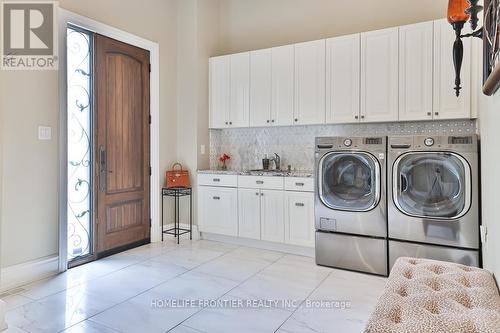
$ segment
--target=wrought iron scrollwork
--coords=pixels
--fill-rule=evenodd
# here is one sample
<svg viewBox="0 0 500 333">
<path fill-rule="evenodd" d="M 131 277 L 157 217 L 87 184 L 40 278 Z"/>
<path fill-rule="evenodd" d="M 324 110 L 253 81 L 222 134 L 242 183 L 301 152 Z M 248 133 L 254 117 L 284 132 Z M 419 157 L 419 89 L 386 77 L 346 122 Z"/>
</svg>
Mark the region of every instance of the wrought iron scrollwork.
<svg viewBox="0 0 500 333">
<path fill-rule="evenodd" d="M 91 223 L 92 191 L 91 175 L 92 171 L 92 138 L 91 134 L 92 114 L 91 78 L 92 64 L 92 42 L 90 33 L 71 27 L 67 27 L 67 85 L 68 147 L 68 242 L 68 261 L 77 259 L 92 253 L 92 227 Z"/>
</svg>

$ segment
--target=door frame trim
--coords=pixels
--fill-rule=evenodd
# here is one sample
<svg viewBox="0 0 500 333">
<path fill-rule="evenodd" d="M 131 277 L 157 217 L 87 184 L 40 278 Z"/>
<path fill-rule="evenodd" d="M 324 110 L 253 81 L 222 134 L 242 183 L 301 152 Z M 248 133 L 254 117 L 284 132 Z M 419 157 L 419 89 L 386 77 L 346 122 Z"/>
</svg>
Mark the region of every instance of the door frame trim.
<svg viewBox="0 0 500 333">
<path fill-rule="evenodd" d="M 150 135 L 150 161 L 152 170 L 150 180 L 150 205 L 151 227 L 151 242 L 156 242 L 161 239 L 160 220 L 160 179 L 159 154 L 160 150 L 159 141 L 159 44 L 105 24 L 67 10 L 59 8 L 59 24 L 58 28 L 59 48 L 59 101 L 60 105 L 59 124 L 59 240 L 59 271 L 63 273 L 67 268 L 67 139 L 67 100 L 66 45 L 66 26 L 70 24 L 117 40 L 149 51 L 151 67 L 150 80 L 150 112 L 151 116 Z"/>
</svg>

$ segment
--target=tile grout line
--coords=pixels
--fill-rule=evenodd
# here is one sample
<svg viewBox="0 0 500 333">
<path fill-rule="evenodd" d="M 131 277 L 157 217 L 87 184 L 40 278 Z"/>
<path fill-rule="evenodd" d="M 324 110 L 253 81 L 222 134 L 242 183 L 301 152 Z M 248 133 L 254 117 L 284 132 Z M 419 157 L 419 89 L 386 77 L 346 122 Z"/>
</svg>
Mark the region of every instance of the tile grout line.
<svg viewBox="0 0 500 333">
<path fill-rule="evenodd" d="M 332 273 L 332 271 L 330 271 L 318 284 L 302 301 L 292 312 L 279 326 L 274 332 L 275 333 L 277 333 L 280 328 L 289 320 L 311 295 L 321 286 Z"/>
<path fill-rule="evenodd" d="M 237 246 L 237 247 L 226 252 L 223 252 L 219 255 L 207 261 L 193 267 L 177 275 L 173 276 L 162 282 L 153 286 L 150 288 L 141 292 L 122 301 L 109 307 L 98 312 L 68 327 L 66 327 L 60 332 L 64 332 L 66 330 L 87 320 L 100 325 L 102 324 L 91 319 L 96 316 L 117 306 L 127 302 L 132 299 L 145 293 L 157 287 L 162 284 L 179 277 L 205 264 L 215 260 L 241 247 L 242 246 Z M 116 332 L 121 332 L 115 329 L 114 329 Z M 130 265 L 126 267 L 128 267 L 136 264 Z M 165 253 L 171 252 L 170 250 Z M 181 267 L 184 268 L 186 267 Z"/>
<path fill-rule="evenodd" d="M 236 285 L 236 286 L 232 288 L 222 295 L 217 298 L 216 300 L 220 300 L 220 299 L 228 294 L 232 291 L 240 286 L 244 283 L 257 275 L 266 269 L 274 264 L 288 254 L 285 253 L 276 251 L 271 251 L 274 252 L 281 253 L 281 256 L 267 265 Z M 192 317 L 206 309 L 206 308 L 202 307 L 200 310 L 194 313 L 175 326 L 166 332 L 169 332 L 181 325 Z M 188 325 L 183 325 L 191 328 L 193 328 Z M 201 331 L 200 330 L 201 333 L 205 333 L 207 332 Z M 252 247 L 248 247 L 246 248 L 250 248 Z M 199 329 L 195 329 L 197 330 L 199 331 Z"/>
</svg>

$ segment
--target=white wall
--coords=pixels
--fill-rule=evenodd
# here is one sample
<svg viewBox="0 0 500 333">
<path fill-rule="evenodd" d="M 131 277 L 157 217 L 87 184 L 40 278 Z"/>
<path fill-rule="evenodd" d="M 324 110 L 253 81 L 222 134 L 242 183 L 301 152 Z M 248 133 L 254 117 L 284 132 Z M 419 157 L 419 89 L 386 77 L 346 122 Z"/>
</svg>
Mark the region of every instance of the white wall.
<svg viewBox="0 0 500 333">
<path fill-rule="evenodd" d="M 0 143 L 0 183 L 0 217 L 1 229 L 0 250 L 2 267 L 9 266 L 57 254 L 58 248 L 58 126 L 59 119 L 58 73 L 54 71 L 34 71 L 30 72 L 12 71 L 0 71 L 0 118 L 1 122 Z M 59 0 L 61 7 L 158 43 L 160 47 L 160 161 L 161 182 L 165 168 L 176 158 L 176 37 L 176 0 L 123 1 L 119 0 Z M 47 125 L 52 127 L 53 137 L 51 141 L 37 141 L 37 125 Z"/>
<path fill-rule="evenodd" d="M 448 0 L 426 0 L 412 1 L 390 0 L 377 1 L 371 0 L 260 0 L 221 0 L 221 53 L 228 53 L 275 46 L 360 32 L 442 18 L 446 15 Z"/>
<path fill-rule="evenodd" d="M 500 164 L 500 152 L 499 148 L 500 138 L 500 90 L 494 96 L 490 97 L 482 96 L 479 113 L 479 122 L 481 141 L 481 163 L 482 197 L 482 222 L 487 228 L 487 241 L 483 249 L 483 261 L 484 267 L 495 273 L 498 282 L 500 278 L 500 216 L 499 212 L 500 176 L 499 172 Z"/>
</svg>

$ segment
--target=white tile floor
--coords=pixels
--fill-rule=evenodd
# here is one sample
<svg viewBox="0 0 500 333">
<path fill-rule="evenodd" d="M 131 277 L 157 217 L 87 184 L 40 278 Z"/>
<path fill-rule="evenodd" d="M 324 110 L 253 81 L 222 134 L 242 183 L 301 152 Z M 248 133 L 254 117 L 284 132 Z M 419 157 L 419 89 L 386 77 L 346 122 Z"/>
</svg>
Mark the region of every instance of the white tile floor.
<svg viewBox="0 0 500 333">
<path fill-rule="evenodd" d="M 148 245 L 72 269 L 63 274 L 25 286 L 17 294 L 6 297 L 8 332 L 142 332 L 210 333 L 235 332 L 362 332 L 366 321 L 385 284 L 385 278 L 316 266 L 313 259 L 276 252 L 207 241 L 184 241 L 179 246 L 172 241 Z M 204 305 L 179 308 L 163 306 L 165 300 L 217 300 L 246 305 L 248 300 L 285 300 L 270 307 L 255 306 L 231 307 Z M 350 307 L 342 309 L 325 307 L 337 304 L 329 301 L 350 301 Z M 154 308 L 152 301 L 161 306 Z"/>
</svg>

